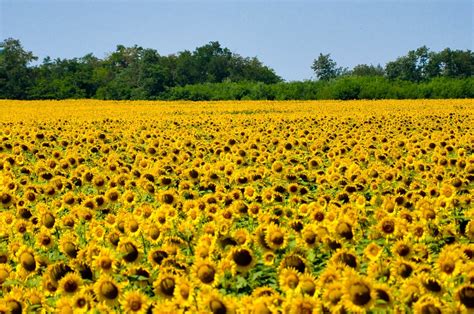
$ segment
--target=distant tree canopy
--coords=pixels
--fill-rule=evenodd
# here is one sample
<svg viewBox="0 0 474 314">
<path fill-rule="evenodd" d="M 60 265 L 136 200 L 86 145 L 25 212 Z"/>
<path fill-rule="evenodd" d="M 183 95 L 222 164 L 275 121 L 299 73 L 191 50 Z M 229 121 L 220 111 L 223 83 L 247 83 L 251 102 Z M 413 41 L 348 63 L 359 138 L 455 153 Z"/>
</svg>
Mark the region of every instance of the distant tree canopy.
<svg viewBox="0 0 474 314">
<path fill-rule="evenodd" d="M 160 55 L 156 50 L 143 48 L 139 46 L 127 47 L 120 45 L 104 59 L 100 59 L 90 54 L 80 58 L 64 59 L 52 59 L 47 56 L 39 66 L 29 67 L 30 62 L 37 59 L 31 52 L 25 51 L 18 40 L 9 38 L 1 42 L 0 61 L 0 98 L 22 99 L 79 98 L 123 99 L 153 99 L 169 88 L 194 84 L 249 81 L 271 84 L 283 81 L 274 71 L 260 62 L 256 57 L 250 58 L 243 57 L 223 47 L 216 41 L 197 48 L 192 52 L 187 50 L 166 56 Z"/>
<path fill-rule="evenodd" d="M 472 94 L 471 82 L 474 70 L 474 55 L 471 51 L 453 50 L 447 48 L 440 52 L 431 52 L 425 45 L 383 66 L 360 64 L 351 69 L 339 67 L 329 54 L 320 53 L 311 66 L 318 80 L 325 84 L 312 84 L 308 81 L 285 83 L 275 72 L 255 57 L 243 57 L 214 41 L 190 51 L 186 50 L 166 56 L 161 55 L 155 50 L 138 46 L 128 47 L 119 44 L 115 50 L 102 59 L 89 54 L 79 58 L 65 59 L 47 57 L 38 65 L 30 65 L 38 58 L 24 49 L 19 40 L 9 38 L 0 43 L 0 99 L 54 99 L 77 98 L 120 99 L 229 99 L 321 99 L 329 97 L 340 99 L 394 97 L 437 97 L 441 95 L 456 97 L 467 97 Z M 395 84 L 400 92 L 382 92 L 389 86 L 388 81 L 395 81 L 415 83 L 426 83 L 438 79 L 444 79 L 425 85 L 423 92 L 413 93 L 413 86 L 401 83 Z M 455 88 L 453 92 L 439 92 L 443 88 Z"/>
<path fill-rule="evenodd" d="M 407 55 L 399 57 L 394 61 L 388 62 L 385 67 L 363 64 L 357 65 L 350 71 L 337 67 L 337 63 L 331 58 L 330 54 L 320 54 L 318 58 L 313 61 L 312 69 L 319 80 L 328 80 L 348 75 L 355 76 L 384 76 L 391 80 L 398 80 L 414 82 L 420 82 L 442 77 L 462 79 L 472 77 L 474 73 L 474 53 L 469 50 L 452 50 L 447 48 L 439 52 L 432 52 L 425 45 L 417 49 L 409 51 Z"/>
</svg>

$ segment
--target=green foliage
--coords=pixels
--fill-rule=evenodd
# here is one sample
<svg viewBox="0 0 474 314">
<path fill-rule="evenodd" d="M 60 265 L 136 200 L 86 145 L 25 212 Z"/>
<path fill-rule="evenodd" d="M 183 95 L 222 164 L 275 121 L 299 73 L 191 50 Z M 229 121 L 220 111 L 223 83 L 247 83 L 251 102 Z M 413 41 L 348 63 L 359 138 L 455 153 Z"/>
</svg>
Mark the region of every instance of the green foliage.
<svg viewBox="0 0 474 314">
<path fill-rule="evenodd" d="M 474 78 L 459 79 L 445 78 L 436 78 L 430 81 L 417 83 L 400 80 L 392 81 L 380 76 L 368 77 L 344 76 L 330 81 L 312 81 L 269 84 L 246 82 L 210 83 L 190 85 L 172 88 L 158 97 L 163 100 L 188 100 L 197 101 L 220 100 L 301 100 L 336 99 L 346 100 L 353 99 L 408 99 L 431 98 L 474 98 Z"/>
<path fill-rule="evenodd" d="M 21 99 L 25 99 L 28 97 L 27 90 L 31 86 L 32 70 L 28 66 L 29 63 L 37 59 L 31 52 L 24 50 L 19 40 L 9 38 L 0 43 L 0 98 Z"/>
<path fill-rule="evenodd" d="M 320 54 L 311 67 L 319 80 L 315 81 L 284 82 L 273 70 L 263 64 L 256 58 L 245 58 L 221 46 L 219 42 L 211 42 L 192 51 L 188 50 L 162 57 L 155 49 L 146 49 L 136 45 L 132 47 L 117 45 L 116 50 L 102 60 L 90 54 L 80 58 L 58 59 L 45 58 L 40 66 L 29 67 L 30 63 L 37 58 L 30 52 L 25 51 L 18 40 L 9 38 L 0 43 L 0 98 L 15 99 L 75 99 L 86 98 L 109 99 L 147 99 L 204 101 L 209 100 L 270 100 L 363 99 L 474 98 L 473 85 L 474 55 L 470 50 L 464 51 L 446 49 L 438 53 L 431 52 L 425 45 L 389 63 L 385 67 L 362 64 L 355 66 L 352 71 L 339 67 L 329 54 Z"/>
</svg>

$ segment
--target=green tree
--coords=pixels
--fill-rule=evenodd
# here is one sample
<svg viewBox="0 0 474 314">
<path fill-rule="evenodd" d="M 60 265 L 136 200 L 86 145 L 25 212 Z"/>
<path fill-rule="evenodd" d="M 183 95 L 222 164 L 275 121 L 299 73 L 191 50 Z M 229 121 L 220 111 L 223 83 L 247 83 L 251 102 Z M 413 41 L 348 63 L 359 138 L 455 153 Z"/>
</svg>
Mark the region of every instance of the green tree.
<svg viewBox="0 0 474 314">
<path fill-rule="evenodd" d="M 386 73 L 381 65 L 376 65 L 378 66 L 363 64 L 359 64 L 354 67 L 350 74 L 354 76 L 382 76 Z"/>
<path fill-rule="evenodd" d="M 343 68 L 337 67 L 337 63 L 331 58 L 330 54 L 324 54 L 320 53 L 317 59 L 314 60 L 311 68 L 315 73 L 316 77 L 320 80 L 327 81 L 331 79 L 335 78 L 346 72 Z"/>
<path fill-rule="evenodd" d="M 33 61 L 37 59 L 32 52 L 24 50 L 19 40 L 9 38 L 0 43 L 0 98 L 15 99 L 24 99 L 28 98 L 28 91 L 32 84 L 32 72 L 28 65 Z"/>
</svg>

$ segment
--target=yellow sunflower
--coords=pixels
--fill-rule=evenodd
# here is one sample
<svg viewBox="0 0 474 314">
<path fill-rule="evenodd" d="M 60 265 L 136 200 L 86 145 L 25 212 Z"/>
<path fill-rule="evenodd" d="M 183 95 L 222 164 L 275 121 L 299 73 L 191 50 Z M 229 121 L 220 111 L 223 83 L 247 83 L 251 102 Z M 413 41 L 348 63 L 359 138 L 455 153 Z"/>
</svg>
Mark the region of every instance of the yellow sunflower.
<svg viewBox="0 0 474 314">
<path fill-rule="evenodd" d="M 360 276 L 351 276 L 345 278 L 344 287 L 344 294 L 343 298 L 345 307 L 352 313 L 364 313 L 368 310 L 371 309 L 374 304 L 377 297 L 376 291 L 370 281 Z"/>
</svg>

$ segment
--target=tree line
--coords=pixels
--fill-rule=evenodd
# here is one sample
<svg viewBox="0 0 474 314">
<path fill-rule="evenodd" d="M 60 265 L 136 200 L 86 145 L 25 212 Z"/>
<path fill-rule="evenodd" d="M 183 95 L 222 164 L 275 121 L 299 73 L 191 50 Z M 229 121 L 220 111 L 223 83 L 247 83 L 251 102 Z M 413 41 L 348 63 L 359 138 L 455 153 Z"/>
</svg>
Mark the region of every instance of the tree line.
<svg viewBox="0 0 474 314">
<path fill-rule="evenodd" d="M 26 51 L 18 39 L 9 38 L 0 43 L 0 99 L 66 99 L 75 98 L 118 99 L 158 99 L 167 100 L 186 99 L 191 100 L 252 99 L 358 99 L 413 98 L 474 98 L 474 55 L 471 51 L 445 49 L 439 52 L 432 52 L 425 46 L 409 52 L 384 66 L 361 64 L 351 69 L 339 67 L 329 54 L 319 54 L 311 66 L 317 79 L 298 82 L 286 82 L 271 69 L 255 57 L 244 57 L 221 46 L 219 42 L 211 42 L 192 51 L 187 50 L 165 56 L 161 55 L 155 50 L 138 46 L 128 47 L 117 45 L 116 50 L 101 59 L 89 54 L 79 58 L 66 59 L 45 57 L 41 64 L 32 65 L 38 58 L 30 51 Z"/>
</svg>

